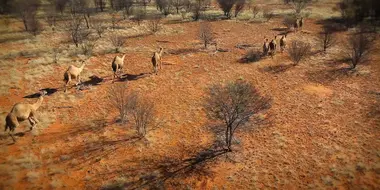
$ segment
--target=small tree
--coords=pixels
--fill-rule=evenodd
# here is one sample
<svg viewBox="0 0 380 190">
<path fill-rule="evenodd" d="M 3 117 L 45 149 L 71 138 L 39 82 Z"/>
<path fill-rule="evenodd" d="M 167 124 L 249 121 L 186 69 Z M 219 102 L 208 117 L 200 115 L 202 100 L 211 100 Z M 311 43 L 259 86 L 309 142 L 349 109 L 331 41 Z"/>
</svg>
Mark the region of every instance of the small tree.
<svg viewBox="0 0 380 190">
<path fill-rule="evenodd" d="M 355 69 L 357 65 L 364 62 L 368 60 L 369 53 L 371 52 L 373 45 L 373 40 L 371 36 L 362 32 L 358 32 L 360 33 L 353 34 L 348 40 L 347 48 L 346 50 L 346 54 L 349 58 L 352 65 L 351 69 Z"/>
<path fill-rule="evenodd" d="M 336 44 L 336 39 L 331 29 L 325 28 L 324 28 L 322 32 L 319 35 L 317 39 L 319 43 L 322 47 L 323 51 L 326 52 L 326 50 Z"/>
<path fill-rule="evenodd" d="M 111 85 L 108 90 L 108 99 L 110 106 L 118 110 L 121 123 L 125 123 L 127 120 L 128 103 L 129 99 L 127 92 L 127 84 L 123 83 L 115 83 Z"/>
<path fill-rule="evenodd" d="M 128 97 L 128 101 L 129 101 L 128 105 L 128 109 L 130 113 L 137 132 L 140 137 L 144 137 L 146 135 L 148 126 L 153 123 L 154 119 L 154 106 L 153 102 L 146 99 L 141 99 L 143 98 L 138 97 L 136 93 L 131 93 Z"/>
<path fill-rule="evenodd" d="M 256 18 L 257 15 L 261 10 L 260 6 L 256 5 L 255 4 L 252 8 L 253 18 Z"/>
<path fill-rule="evenodd" d="M 28 21 L 29 23 L 31 19 L 32 21 L 30 22 L 35 22 L 36 18 L 37 11 L 41 4 L 40 0 L 15 0 L 13 3 L 13 8 L 14 12 L 16 12 L 22 20 L 25 28 L 25 32 L 29 30 L 28 26 L 30 23 L 28 25 Z"/>
<path fill-rule="evenodd" d="M 233 7 L 237 0 L 217 0 L 218 3 L 220 7 L 224 13 L 224 16 L 228 17 L 226 18 L 231 18 L 231 11 Z"/>
<path fill-rule="evenodd" d="M 257 114 L 266 109 L 270 108 L 270 99 L 262 96 L 261 95 L 256 88 L 249 83 L 245 81 L 234 81 L 236 82 L 231 82 L 224 85 L 212 85 L 208 90 L 205 106 L 208 116 L 212 119 L 216 119 L 224 122 L 226 128 L 225 131 L 225 141 L 227 148 L 225 149 L 232 152 L 232 140 L 235 132 L 237 128 L 248 122 L 251 117 Z"/>
<path fill-rule="evenodd" d="M 140 24 L 146 17 L 146 13 L 143 9 L 139 8 L 135 11 L 134 15 L 135 14 L 133 19 L 136 23 L 137 22 L 138 25 L 140 25 Z"/>
<path fill-rule="evenodd" d="M 194 0 L 191 4 L 191 10 L 193 14 L 193 19 L 195 20 L 199 20 L 200 17 L 203 11 L 205 11 L 205 9 L 207 2 L 206 0 Z"/>
<path fill-rule="evenodd" d="M 94 0 L 95 9 L 98 11 L 99 9 L 102 13 L 104 11 L 106 3 L 105 0 Z"/>
<path fill-rule="evenodd" d="M 100 38 L 101 38 L 103 33 L 105 32 L 106 28 L 105 24 L 100 20 L 97 20 L 93 22 L 93 27 L 98 35 L 99 37 Z"/>
<path fill-rule="evenodd" d="M 125 37 L 116 33 L 113 33 L 112 35 L 111 33 L 110 40 L 115 49 L 115 52 L 120 52 L 121 47 L 125 44 Z"/>
<path fill-rule="evenodd" d="M 207 45 L 211 42 L 213 41 L 213 37 L 211 24 L 208 22 L 202 22 L 200 25 L 199 36 L 200 40 L 204 43 L 204 47 L 207 49 Z"/>
<path fill-rule="evenodd" d="M 235 17 L 237 17 L 239 13 L 243 10 L 246 3 L 246 0 L 236 0 L 235 9 Z"/>
<path fill-rule="evenodd" d="M 265 9 L 264 9 L 263 13 L 263 17 L 267 19 L 267 22 L 270 22 L 268 21 L 274 17 L 274 14 L 272 10 L 267 8 Z"/>
<path fill-rule="evenodd" d="M 149 30 L 153 33 L 155 33 L 160 30 L 161 26 L 160 25 L 161 17 L 159 16 L 153 16 L 153 18 L 149 20 L 148 25 Z"/>
<path fill-rule="evenodd" d="M 176 9 L 176 13 L 179 14 L 179 10 L 184 6 L 185 1 L 183 0 L 171 0 L 171 2 L 172 6 Z"/>
<path fill-rule="evenodd" d="M 302 10 L 303 10 L 310 4 L 312 0 L 292 0 L 292 3 L 291 3 L 296 14 L 300 14 Z"/>
<path fill-rule="evenodd" d="M 296 65 L 303 60 L 307 58 L 310 54 L 311 49 L 311 45 L 309 43 L 297 40 L 293 40 L 288 49 L 288 53 L 290 58 L 294 64 L 295 65 Z"/>
<path fill-rule="evenodd" d="M 72 41 L 76 46 L 77 47 L 79 47 L 79 43 L 80 44 L 85 40 L 87 39 L 91 32 L 90 31 L 85 29 L 83 25 L 83 21 L 81 17 L 72 15 L 71 19 L 66 23 L 66 28 L 69 30 L 67 30 Z"/>
<path fill-rule="evenodd" d="M 35 37 L 36 35 L 41 33 L 42 27 L 41 23 L 37 20 L 35 16 L 33 17 L 32 17 L 27 20 L 28 32 L 34 35 Z"/>
</svg>

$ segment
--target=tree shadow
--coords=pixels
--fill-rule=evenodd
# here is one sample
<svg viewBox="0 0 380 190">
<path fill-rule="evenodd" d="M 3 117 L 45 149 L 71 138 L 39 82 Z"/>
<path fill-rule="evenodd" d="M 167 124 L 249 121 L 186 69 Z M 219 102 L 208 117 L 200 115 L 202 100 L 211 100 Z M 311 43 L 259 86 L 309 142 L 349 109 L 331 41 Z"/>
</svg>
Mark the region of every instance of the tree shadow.
<svg viewBox="0 0 380 190">
<path fill-rule="evenodd" d="M 321 25 L 323 26 L 321 27 L 328 29 L 330 31 L 335 32 L 339 32 L 346 31 L 347 29 L 346 25 L 345 20 L 340 17 L 331 17 L 333 18 L 328 18 L 323 20 L 319 20 L 315 23 Z"/>
<path fill-rule="evenodd" d="M 142 33 L 144 34 L 140 34 L 129 36 L 127 36 L 126 39 L 128 39 L 141 38 L 146 37 L 152 35 L 152 33 Z"/>
<path fill-rule="evenodd" d="M 338 79 L 340 79 L 340 80 L 345 77 L 348 77 L 350 73 L 350 71 L 353 71 L 349 68 L 337 68 L 339 69 L 334 68 L 332 69 L 325 69 L 314 71 L 307 72 L 307 77 L 310 81 L 323 84 L 330 83 Z"/>
<path fill-rule="evenodd" d="M 281 64 L 280 65 L 276 65 L 272 66 L 273 65 L 267 66 L 263 67 L 265 68 L 261 68 L 259 69 L 263 72 L 267 72 L 273 74 L 277 74 L 285 72 L 290 69 L 294 67 L 294 65 L 288 64 L 289 65 Z"/>
<path fill-rule="evenodd" d="M 57 92 L 59 90 L 56 88 L 46 88 L 38 90 L 41 91 L 45 91 L 48 93 L 45 95 L 49 96 Z M 40 97 L 40 93 L 38 92 L 36 93 L 35 93 L 22 97 L 25 98 L 36 98 Z"/>
<path fill-rule="evenodd" d="M 165 181 L 172 179 L 179 178 L 184 178 L 192 174 L 203 175 L 211 175 L 211 171 L 207 170 L 206 165 L 222 155 L 226 154 L 228 152 L 223 149 L 217 150 L 209 149 L 205 149 L 200 151 L 193 156 L 187 159 L 179 160 L 167 157 L 156 159 L 148 159 L 131 161 L 134 162 L 139 162 L 136 164 L 141 164 L 136 167 L 131 167 L 125 168 L 115 171 L 104 173 L 99 174 L 99 176 L 109 176 L 115 173 L 120 173 L 127 177 L 132 176 L 140 175 L 137 179 L 129 181 L 112 183 L 108 185 L 100 188 L 104 190 L 129 189 L 148 189 L 160 187 L 164 186 Z"/>
<path fill-rule="evenodd" d="M 187 54 L 191 53 L 195 53 L 200 52 L 200 50 L 196 48 L 182 48 L 180 49 L 168 50 L 168 53 L 174 55 Z"/>
</svg>

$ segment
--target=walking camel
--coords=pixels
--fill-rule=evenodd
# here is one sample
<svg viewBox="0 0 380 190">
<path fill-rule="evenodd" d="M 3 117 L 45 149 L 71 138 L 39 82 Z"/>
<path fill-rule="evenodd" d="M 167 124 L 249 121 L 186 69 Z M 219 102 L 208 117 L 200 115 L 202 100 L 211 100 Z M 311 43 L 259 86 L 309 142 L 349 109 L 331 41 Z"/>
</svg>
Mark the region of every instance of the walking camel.
<svg viewBox="0 0 380 190">
<path fill-rule="evenodd" d="M 37 110 L 41 105 L 43 101 L 44 97 L 47 93 L 46 91 L 42 91 L 40 92 L 40 96 L 38 99 L 36 103 L 32 104 L 23 103 L 19 103 L 15 104 L 10 112 L 6 117 L 5 132 L 8 128 L 9 130 L 9 134 L 12 138 L 14 143 L 16 141 L 12 134 L 14 132 L 15 128 L 19 126 L 19 123 L 23 121 L 28 120 L 32 126 L 30 128 L 31 131 L 37 124 L 39 122 L 36 117 L 36 112 Z"/>
</svg>

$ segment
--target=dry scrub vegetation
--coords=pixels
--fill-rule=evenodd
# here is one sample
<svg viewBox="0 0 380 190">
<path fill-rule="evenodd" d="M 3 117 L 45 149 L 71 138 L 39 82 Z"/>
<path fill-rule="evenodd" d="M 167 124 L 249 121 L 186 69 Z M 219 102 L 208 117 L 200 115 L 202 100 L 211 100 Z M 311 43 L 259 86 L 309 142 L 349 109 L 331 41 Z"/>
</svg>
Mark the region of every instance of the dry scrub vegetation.
<svg viewBox="0 0 380 190">
<path fill-rule="evenodd" d="M 12 145 L 8 132 L 0 131 L 0 189 L 380 189 L 380 167 L 379 162 L 380 91 L 379 40 L 379 1 L 369 0 L 185 0 L 2 0 L 0 6 L 0 125 L 4 127 L 6 117 L 16 103 L 34 103 L 41 89 L 47 92 L 44 101 L 35 116 L 40 122 L 31 132 L 28 120 L 21 122 L 14 133 L 17 142 Z M 80 67 L 82 60 L 86 62 L 79 85 L 70 85 L 65 94 L 64 74 L 70 66 Z M 117 80 L 113 80 L 112 62 L 116 56 L 123 57 L 124 65 Z M 153 73 L 152 57 L 159 48 L 163 48 L 160 72 Z M 264 51 L 270 41 L 273 46 L 268 57 Z M 286 46 L 280 47 L 282 37 L 286 37 Z"/>
</svg>

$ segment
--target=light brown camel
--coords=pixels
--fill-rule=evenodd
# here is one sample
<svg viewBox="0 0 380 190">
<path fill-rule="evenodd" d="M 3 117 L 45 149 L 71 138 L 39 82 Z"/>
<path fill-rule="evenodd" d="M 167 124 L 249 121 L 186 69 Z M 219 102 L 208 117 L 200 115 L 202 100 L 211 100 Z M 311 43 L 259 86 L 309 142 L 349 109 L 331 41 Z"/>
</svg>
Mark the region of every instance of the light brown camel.
<svg viewBox="0 0 380 190">
<path fill-rule="evenodd" d="M 39 121 L 37 120 L 36 116 L 36 112 L 39 107 L 40 107 L 42 103 L 44 98 L 43 98 L 47 93 L 46 91 L 42 91 L 40 92 L 40 96 L 38 99 L 36 103 L 32 104 L 23 103 L 19 103 L 15 104 L 10 112 L 6 117 L 5 132 L 8 128 L 9 130 L 9 134 L 12 138 L 15 143 L 16 141 L 12 134 L 14 132 L 15 128 L 19 126 L 19 123 L 28 119 L 31 125 L 30 130 L 32 130 L 34 126 L 36 126 Z"/>
</svg>

